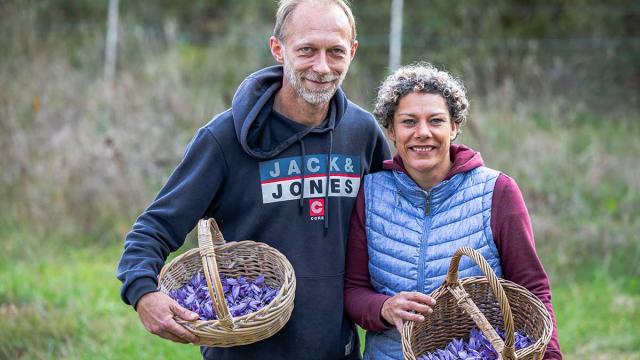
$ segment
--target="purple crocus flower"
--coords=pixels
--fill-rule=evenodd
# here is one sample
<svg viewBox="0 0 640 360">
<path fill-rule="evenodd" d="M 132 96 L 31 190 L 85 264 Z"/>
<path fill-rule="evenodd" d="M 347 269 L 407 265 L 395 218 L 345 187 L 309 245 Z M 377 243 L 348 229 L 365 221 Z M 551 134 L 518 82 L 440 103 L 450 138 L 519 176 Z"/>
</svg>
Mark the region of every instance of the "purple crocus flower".
<svg viewBox="0 0 640 360">
<path fill-rule="evenodd" d="M 494 360 L 498 359 L 498 355 L 489 342 L 484 336 L 480 330 L 473 328 L 470 332 L 468 342 L 461 339 L 454 339 L 442 349 L 438 349 L 430 353 L 426 353 L 419 356 L 416 360 L 448 360 L 452 359 L 477 360 Z M 535 342 L 532 338 L 520 332 L 516 331 L 514 335 L 515 337 L 515 349 L 518 350 L 530 346 Z M 504 340 L 505 334 L 502 329 L 496 329 L 499 336 Z"/>
<path fill-rule="evenodd" d="M 230 278 L 220 274 L 222 288 L 231 314 L 234 317 L 245 315 L 259 310 L 271 302 L 279 291 L 266 285 L 264 275 L 261 274 L 253 281 L 243 276 L 236 278 Z M 175 300 L 182 306 L 199 314 L 201 320 L 206 320 L 217 319 L 217 315 L 212 306 L 206 280 L 201 272 L 198 272 L 181 287 L 170 292 L 169 296 Z"/>
</svg>

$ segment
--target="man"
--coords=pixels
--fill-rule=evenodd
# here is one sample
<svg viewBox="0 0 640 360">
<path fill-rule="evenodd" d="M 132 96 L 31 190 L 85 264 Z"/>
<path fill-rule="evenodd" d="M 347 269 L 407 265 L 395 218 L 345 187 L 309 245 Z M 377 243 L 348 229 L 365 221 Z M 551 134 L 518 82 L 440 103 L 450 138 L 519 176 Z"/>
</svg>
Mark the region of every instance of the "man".
<svg viewBox="0 0 640 360">
<path fill-rule="evenodd" d="M 196 338 L 173 320 L 175 316 L 192 321 L 198 316 L 182 308 L 166 295 L 157 291 L 157 276 L 167 256 L 183 244 L 185 236 L 201 218 L 212 217 L 216 219 L 226 239 L 235 240 L 251 239 L 269 244 L 283 253 L 293 265 L 297 280 L 295 304 L 291 318 L 282 330 L 270 338 L 249 345 L 231 348 L 201 348 L 204 359 L 335 359 L 360 357 L 357 334 L 343 312 L 343 284 L 346 241 L 350 216 L 362 175 L 380 169 L 382 161 L 391 156 L 385 138 L 371 115 L 348 100 L 339 87 L 358 48 L 354 19 L 349 8 L 342 0 L 282 0 L 279 5 L 274 33 L 270 40 L 271 53 L 280 65 L 263 69 L 247 77 L 238 88 L 230 109 L 220 114 L 198 131 L 178 165 L 154 201 L 137 220 L 125 241 L 125 249 L 118 268 L 118 277 L 123 283 L 121 295 L 125 302 L 135 307 L 145 327 L 151 332 L 164 338 L 183 343 L 194 342 Z"/>
</svg>

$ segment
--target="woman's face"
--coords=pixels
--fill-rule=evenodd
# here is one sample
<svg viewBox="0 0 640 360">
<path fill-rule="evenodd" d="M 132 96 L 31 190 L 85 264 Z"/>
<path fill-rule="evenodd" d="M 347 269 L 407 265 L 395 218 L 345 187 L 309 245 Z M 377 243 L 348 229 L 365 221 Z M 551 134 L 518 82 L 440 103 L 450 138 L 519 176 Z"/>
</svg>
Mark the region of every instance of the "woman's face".
<svg viewBox="0 0 640 360">
<path fill-rule="evenodd" d="M 440 94 L 417 93 L 413 92 L 403 97 L 399 102 L 393 119 L 393 123 L 388 132 L 389 138 L 394 141 L 399 154 L 409 175 L 425 190 L 429 189 L 445 178 L 451 167 L 449 152 L 450 143 L 456 136 L 458 129 L 458 124 L 451 121 L 446 101 Z"/>
</svg>

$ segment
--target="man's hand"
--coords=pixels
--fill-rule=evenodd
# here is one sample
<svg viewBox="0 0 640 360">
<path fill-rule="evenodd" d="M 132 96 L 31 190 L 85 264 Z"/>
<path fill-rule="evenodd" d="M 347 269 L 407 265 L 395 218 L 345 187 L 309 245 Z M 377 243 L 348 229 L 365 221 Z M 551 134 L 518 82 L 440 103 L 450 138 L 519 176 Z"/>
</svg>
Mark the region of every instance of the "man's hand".
<svg viewBox="0 0 640 360">
<path fill-rule="evenodd" d="M 145 294 L 140 298 L 136 309 L 145 328 L 152 333 L 161 337 L 175 342 L 184 343 L 194 343 L 198 341 L 198 338 L 174 320 L 174 315 L 184 320 L 192 321 L 200 318 L 197 314 L 182 307 L 174 300 L 164 293 L 158 291 Z"/>
<path fill-rule="evenodd" d="M 395 325 L 399 332 L 402 332 L 403 320 L 412 321 L 424 321 L 424 316 L 420 314 L 428 315 L 433 312 L 432 307 L 436 303 L 434 299 L 424 294 L 417 292 L 401 292 L 386 300 L 383 305 L 381 311 L 382 317 L 390 324 Z"/>
</svg>

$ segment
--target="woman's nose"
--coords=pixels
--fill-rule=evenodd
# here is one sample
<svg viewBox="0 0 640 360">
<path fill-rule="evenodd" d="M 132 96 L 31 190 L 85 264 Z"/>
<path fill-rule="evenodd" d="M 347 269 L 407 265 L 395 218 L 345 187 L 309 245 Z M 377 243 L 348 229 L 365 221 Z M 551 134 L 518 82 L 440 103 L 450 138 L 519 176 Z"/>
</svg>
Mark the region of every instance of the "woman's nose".
<svg viewBox="0 0 640 360">
<path fill-rule="evenodd" d="M 423 121 L 419 121 L 416 130 L 416 135 L 421 138 L 426 138 L 430 136 L 430 130 L 427 122 Z"/>
</svg>

